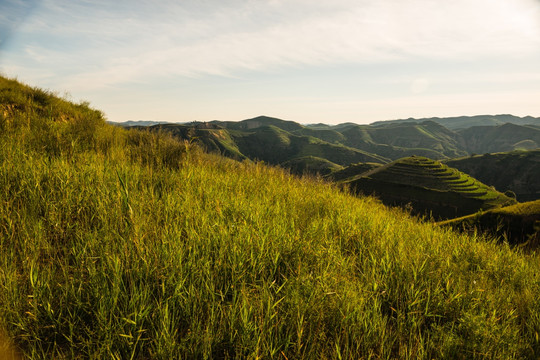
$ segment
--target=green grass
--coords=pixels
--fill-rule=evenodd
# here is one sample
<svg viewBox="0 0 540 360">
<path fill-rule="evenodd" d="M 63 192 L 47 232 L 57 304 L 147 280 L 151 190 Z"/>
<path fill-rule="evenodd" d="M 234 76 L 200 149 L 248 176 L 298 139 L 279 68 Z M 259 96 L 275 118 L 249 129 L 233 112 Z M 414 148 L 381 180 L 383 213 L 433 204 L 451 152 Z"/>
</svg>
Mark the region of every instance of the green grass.
<svg viewBox="0 0 540 360">
<path fill-rule="evenodd" d="M 420 222 L 397 209 L 388 209 L 372 197 L 356 198 L 325 182 L 307 177 L 298 179 L 277 168 L 205 154 L 197 148 L 162 134 L 112 128 L 86 106 L 79 121 L 53 122 L 27 110 L 36 106 L 30 97 L 20 97 L 25 109 L 3 117 L 4 130 L 0 135 L 0 322 L 14 345 L 28 358 L 114 358 L 118 359 L 225 358 L 341 359 L 530 358 L 540 357 L 539 257 L 523 254 L 481 237 L 465 235 Z M 74 127 L 85 129 L 90 129 L 84 142 Z M 18 84 L 1 85 L 17 91 Z M 70 109 L 77 116 L 79 104 Z"/>
<path fill-rule="evenodd" d="M 319 175 L 323 176 L 342 169 L 342 167 L 325 159 L 312 156 L 306 156 L 293 159 L 280 164 L 282 168 L 287 169 L 293 174 L 302 176 L 303 175 L 312 175 L 316 176 Z"/>
<path fill-rule="evenodd" d="M 439 225 L 444 226 L 450 226 L 456 229 L 471 232 L 469 231 L 485 232 L 516 245 L 529 249 L 536 249 L 540 244 L 540 200 L 538 200 L 494 209 L 458 218 L 440 222 Z"/>
</svg>

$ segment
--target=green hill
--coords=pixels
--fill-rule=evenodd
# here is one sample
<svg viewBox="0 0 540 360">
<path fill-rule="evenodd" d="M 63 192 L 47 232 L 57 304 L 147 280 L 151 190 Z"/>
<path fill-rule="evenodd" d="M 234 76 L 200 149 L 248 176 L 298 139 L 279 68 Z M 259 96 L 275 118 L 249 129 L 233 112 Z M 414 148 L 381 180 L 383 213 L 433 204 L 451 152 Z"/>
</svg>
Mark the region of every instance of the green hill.
<svg viewBox="0 0 540 360">
<path fill-rule="evenodd" d="M 433 119 L 379 122 L 369 125 L 362 125 L 347 123 L 331 126 L 322 124 L 306 125 L 270 117 L 262 116 L 237 122 L 227 121 L 213 121 L 208 123 L 168 124 L 149 127 L 155 129 L 166 129 L 183 139 L 196 141 L 209 151 L 214 151 L 236 159 L 246 158 L 263 160 L 273 164 L 278 164 L 302 157 L 317 157 L 344 166 L 357 162 L 374 162 L 383 163 L 411 156 L 422 156 L 438 160 L 462 157 L 476 153 L 500 152 L 514 150 L 529 150 L 537 148 L 540 144 L 540 128 L 535 125 L 522 125 L 527 122 L 540 123 L 534 118 L 517 118 L 510 115 L 498 115 L 494 117 L 431 118 Z M 191 132 L 185 128 L 195 128 Z M 483 127 L 477 124 L 488 124 Z M 508 119 L 508 123 L 501 122 Z M 442 124 L 448 125 L 452 130 Z"/>
<path fill-rule="evenodd" d="M 83 104 L 72 104 L 43 91 L 0 77 L 0 322 L 12 345 L 28 358 L 51 359 L 109 358 L 124 359 L 186 359 L 281 358 L 285 359 L 442 358 L 536 358 L 540 356 L 539 262 L 537 256 L 525 255 L 482 237 L 464 235 L 413 219 L 399 209 L 388 209 L 373 198 L 358 198 L 337 190 L 336 186 L 313 179 L 293 177 L 281 169 L 247 161 L 241 162 L 202 152 L 197 146 L 163 133 L 107 126 L 102 114 Z"/>
<path fill-rule="evenodd" d="M 327 178 L 332 181 L 338 181 L 352 180 L 352 179 L 360 176 L 365 173 L 381 166 L 383 164 L 375 163 L 359 163 L 353 164 L 348 166 L 341 169 L 337 169 L 327 175 Z"/>
<path fill-rule="evenodd" d="M 433 121 L 451 130 L 458 130 L 468 128 L 475 126 L 488 126 L 490 127 L 502 125 L 509 123 L 519 125 L 540 125 L 540 118 L 528 116 L 524 117 L 519 117 L 507 114 L 502 114 L 500 115 L 487 115 L 465 116 L 442 118 L 437 117 L 418 119 L 411 118 L 407 119 L 386 121 L 378 121 L 371 124 L 375 126 L 391 123 L 420 123 L 426 121 Z"/>
<path fill-rule="evenodd" d="M 477 213 L 467 216 L 438 223 L 443 226 L 450 226 L 458 230 L 486 232 L 506 240 L 512 244 L 518 244 L 529 248 L 536 249 L 540 244 L 540 200 L 528 202 Z"/>
<path fill-rule="evenodd" d="M 325 159 L 311 156 L 297 158 L 281 163 L 280 166 L 291 171 L 292 174 L 300 175 L 313 174 L 327 175 L 333 173 L 342 169 L 343 167 L 329 161 Z"/>
<path fill-rule="evenodd" d="M 529 151 L 512 151 L 512 152 L 478 155 L 444 161 L 447 165 L 458 169 L 501 191 L 511 190 L 515 193 L 518 201 L 529 201 L 540 199 L 540 161 L 540 149 Z"/>
<path fill-rule="evenodd" d="M 166 131 L 184 140 L 195 141 L 209 151 L 217 152 L 235 159 L 245 159 L 260 160 L 275 165 L 294 161 L 298 163 L 302 159 L 306 160 L 314 157 L 323 159 L 329 163 L 344 165 L 356 162 L 376 162 L 385 163 L 390 160 L 382 156 L 339 144 L 334 144 L 311 136 L 295 135 L 275 125 L 263 125 L 268 118 L 256 118 L 256 121 L 248 120 L 240 124 L 226 124 L 227 128 L 222 127 L 223 123 L 214 122 L 208 123 L 198 123 L 187 125 L 159 125 L 148 128 L 154 131 Z M 283 122 L 285 128 L 294 128 L 289 122 Z M 310 170 L 308 163 L 301 166 Z M 270 123 L 280 123 L 271 119 Z"/>
<path fill-rule="evenodd" d="M 351 179 L 342 182 L 351 187 L 355 193 L 373 194 L 380 198 L 385 204 L 393 206 L 411 206 L 414 214 L 430 214 L 435 218 L 452 218 L 476 212 L 481 209 L 487 209 L 515 203 L 515 199 L 509 197 L 467 175 L 436 161 L 422 157 L 409 157 L 376 168 Z"/>
<path fill-rule="evenodd" d="M 228 131 L 217 126 L 205 123 L 197 123 L 189 125 L 165 124 L 160 124 L 148 127 L 154 131 L 169 133 L 176 137 L 190 141 L 194 141 L 208 152 L 216 152 L 228 157 L 238 160 L 244 160 L 248 158 L 243 154 L 242 154 L 235 141 L 231 136 Z M 139 127 L 140 130 L 144 129 Z"/>
<path fill-rule="evenodd" d="M 266 126 L 274 126 L 286 131 L 289 132 L 302 129 L 303 126 L 295 122 L 280 119 L 266 116 L 259 116 L 254 118 L 236 122 L 237 121 L 212 121 L 211 123 L 227 129 L 236 130 L 250 130 Z"/>
<path fill-rule="evenodd" d="M 508 123 L 500 126 L 480 127 L 472 127 L 459 131 L 464 140 L 469 153 L 478 153 L 507 152 L 523 147 L 523 142 L 527 141 L 529 146 L 537 147 L 540 142 L 540 129 L 532 126 L 522 126 Z"/>
<path fill-rule="evenodd" d="M 379 126 L 356 126 L 348 128 L 341 133 L 348 139 L 343 143 L 349 146 L 371 151 L 393 159 L 400 158 L 408 155 L 431 156 L 438 159 L 461 156 L 467 154 L 465 151 L 460 149 L 460 139 L 457 134 L 434 122 L 425 121 L 419 124 L 414 124 L 408 123 L 402 124 L 398 123 L 382 124 Z"/>
</svg>

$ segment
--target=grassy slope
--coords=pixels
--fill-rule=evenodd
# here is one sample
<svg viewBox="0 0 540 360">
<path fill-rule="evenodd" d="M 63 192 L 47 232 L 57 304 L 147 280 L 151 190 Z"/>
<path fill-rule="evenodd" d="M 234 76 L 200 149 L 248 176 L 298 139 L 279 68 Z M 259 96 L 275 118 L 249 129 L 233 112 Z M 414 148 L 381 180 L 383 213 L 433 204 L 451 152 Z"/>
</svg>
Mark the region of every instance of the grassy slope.
<svg viewBox="0 0 540 360">
<path fill-rule="evenodd" d="M 471 177 L 436 161 L 422 157 L 408 157 L 377 168 L 360 176 L 343 181 L 356 191 L 368 194 L 376 194 L 385 204 L 403 206 L 410 203 L 414 213 L 424 214 L 429 212 L 436 218 L 451 218 L 473 213 L 481 209 L 487 209 L 515 203 L 515 200 L 500 193 Z"/>
<path fill-rule="evenodd" d="M 310 156 L 298 158 L 281 163 L 280 166 L 286 169 L 290 170 L 291 173 L 297 175 L 315 174 L 319 174 L 323 176 L 337 171 L 340 171 L 343 167 L 322 158 Z"/>
<path fill-rule="evenodd" d="M 501 237 L 507 239 L 510 243 L 517 244 L 524 244 L 529 247 L 536 248 L 540 245 L 540 200 L 522 203 L 478 213 L 446 221 L 440 222 L 439 225 L 447 225 L 460 230 L 470 231 L 476 229 L 477 231 L 488 232 L 495 236 Z"/>
<path fill-rule="evenodd" d="M 98 114 L 83 106 L 62 106 L 79 121 L 62 121 L 60 112 L 47 119 L 32 98 L 37 91 L 0 78 L 2 110 L 0 139 L 0 322 L 21 351 L 30 358 L 327 358 L 534 358 L 540 355 L 539 265 L 537 256 L 522 255 L 496 244 L 417 222 L 399 210 L 389 210 L 371 198 L 357 198 L 338 191 L 333 186 L 312 180 L 292 178 L 279 169 L 204 154 L 167 136 L 107 127 Z M 17 99 L 5 96 L 6 88 L 21 94 Z"/>
</svg>

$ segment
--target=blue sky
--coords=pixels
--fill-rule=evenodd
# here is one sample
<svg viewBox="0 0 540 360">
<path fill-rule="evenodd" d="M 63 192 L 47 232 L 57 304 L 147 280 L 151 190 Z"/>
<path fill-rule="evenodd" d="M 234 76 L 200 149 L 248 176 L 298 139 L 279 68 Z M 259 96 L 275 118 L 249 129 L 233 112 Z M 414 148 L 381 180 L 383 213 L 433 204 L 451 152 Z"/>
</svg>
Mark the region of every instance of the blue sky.
<svg viewBox="0 0 540 360">
<path fill-rule="evenodd" d="M 509 113 L 520 116 L 540 116 L 540 0 L 233 0 L 0 0 L 0 72 L 6 76 L 68 96 L 74 101 L 84 100 L 103 111 L 111 121 L 156 120 L 175 122 L 221 120 L 240 120 L 264 114 L 305 123 L 369 122 L 402 118 Z"/>
</svg>

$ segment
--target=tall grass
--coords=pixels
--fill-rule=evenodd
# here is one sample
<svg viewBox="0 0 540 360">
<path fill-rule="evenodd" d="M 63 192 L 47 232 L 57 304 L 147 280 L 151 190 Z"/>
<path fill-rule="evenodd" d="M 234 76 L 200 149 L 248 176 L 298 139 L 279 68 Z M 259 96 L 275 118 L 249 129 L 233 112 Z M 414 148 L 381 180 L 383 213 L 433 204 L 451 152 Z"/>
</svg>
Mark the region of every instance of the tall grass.
<svg viewBox="0 0 540 360">
<path fill-rule="evenodd" d="M 15 125 L 11 114 L 0 137 L 0 320 L 15 345 L 28 358 L 114 358 L 118 359 L 221 358 L 340 358 L 534 358 L 540 355 L 539 259 L 534 255 L 524 255 L 480 237 L 462 235 L 417 221 L 399 210 L 388 209 L 372 198 L 356 198 L 314 178 L 293 178 L 281 170 L 248 162 L 239 162 L 201 153 L 198 149 L 160 134 L 127 131 L 109 126 L 97 118 L 88 120 L 95 124 L 88 137 L 72 146 L 74 122 L 66 121 L 43 139 L 33 122 L 49 120 L 31 116 L 29 125 Z"/>
</svg>

